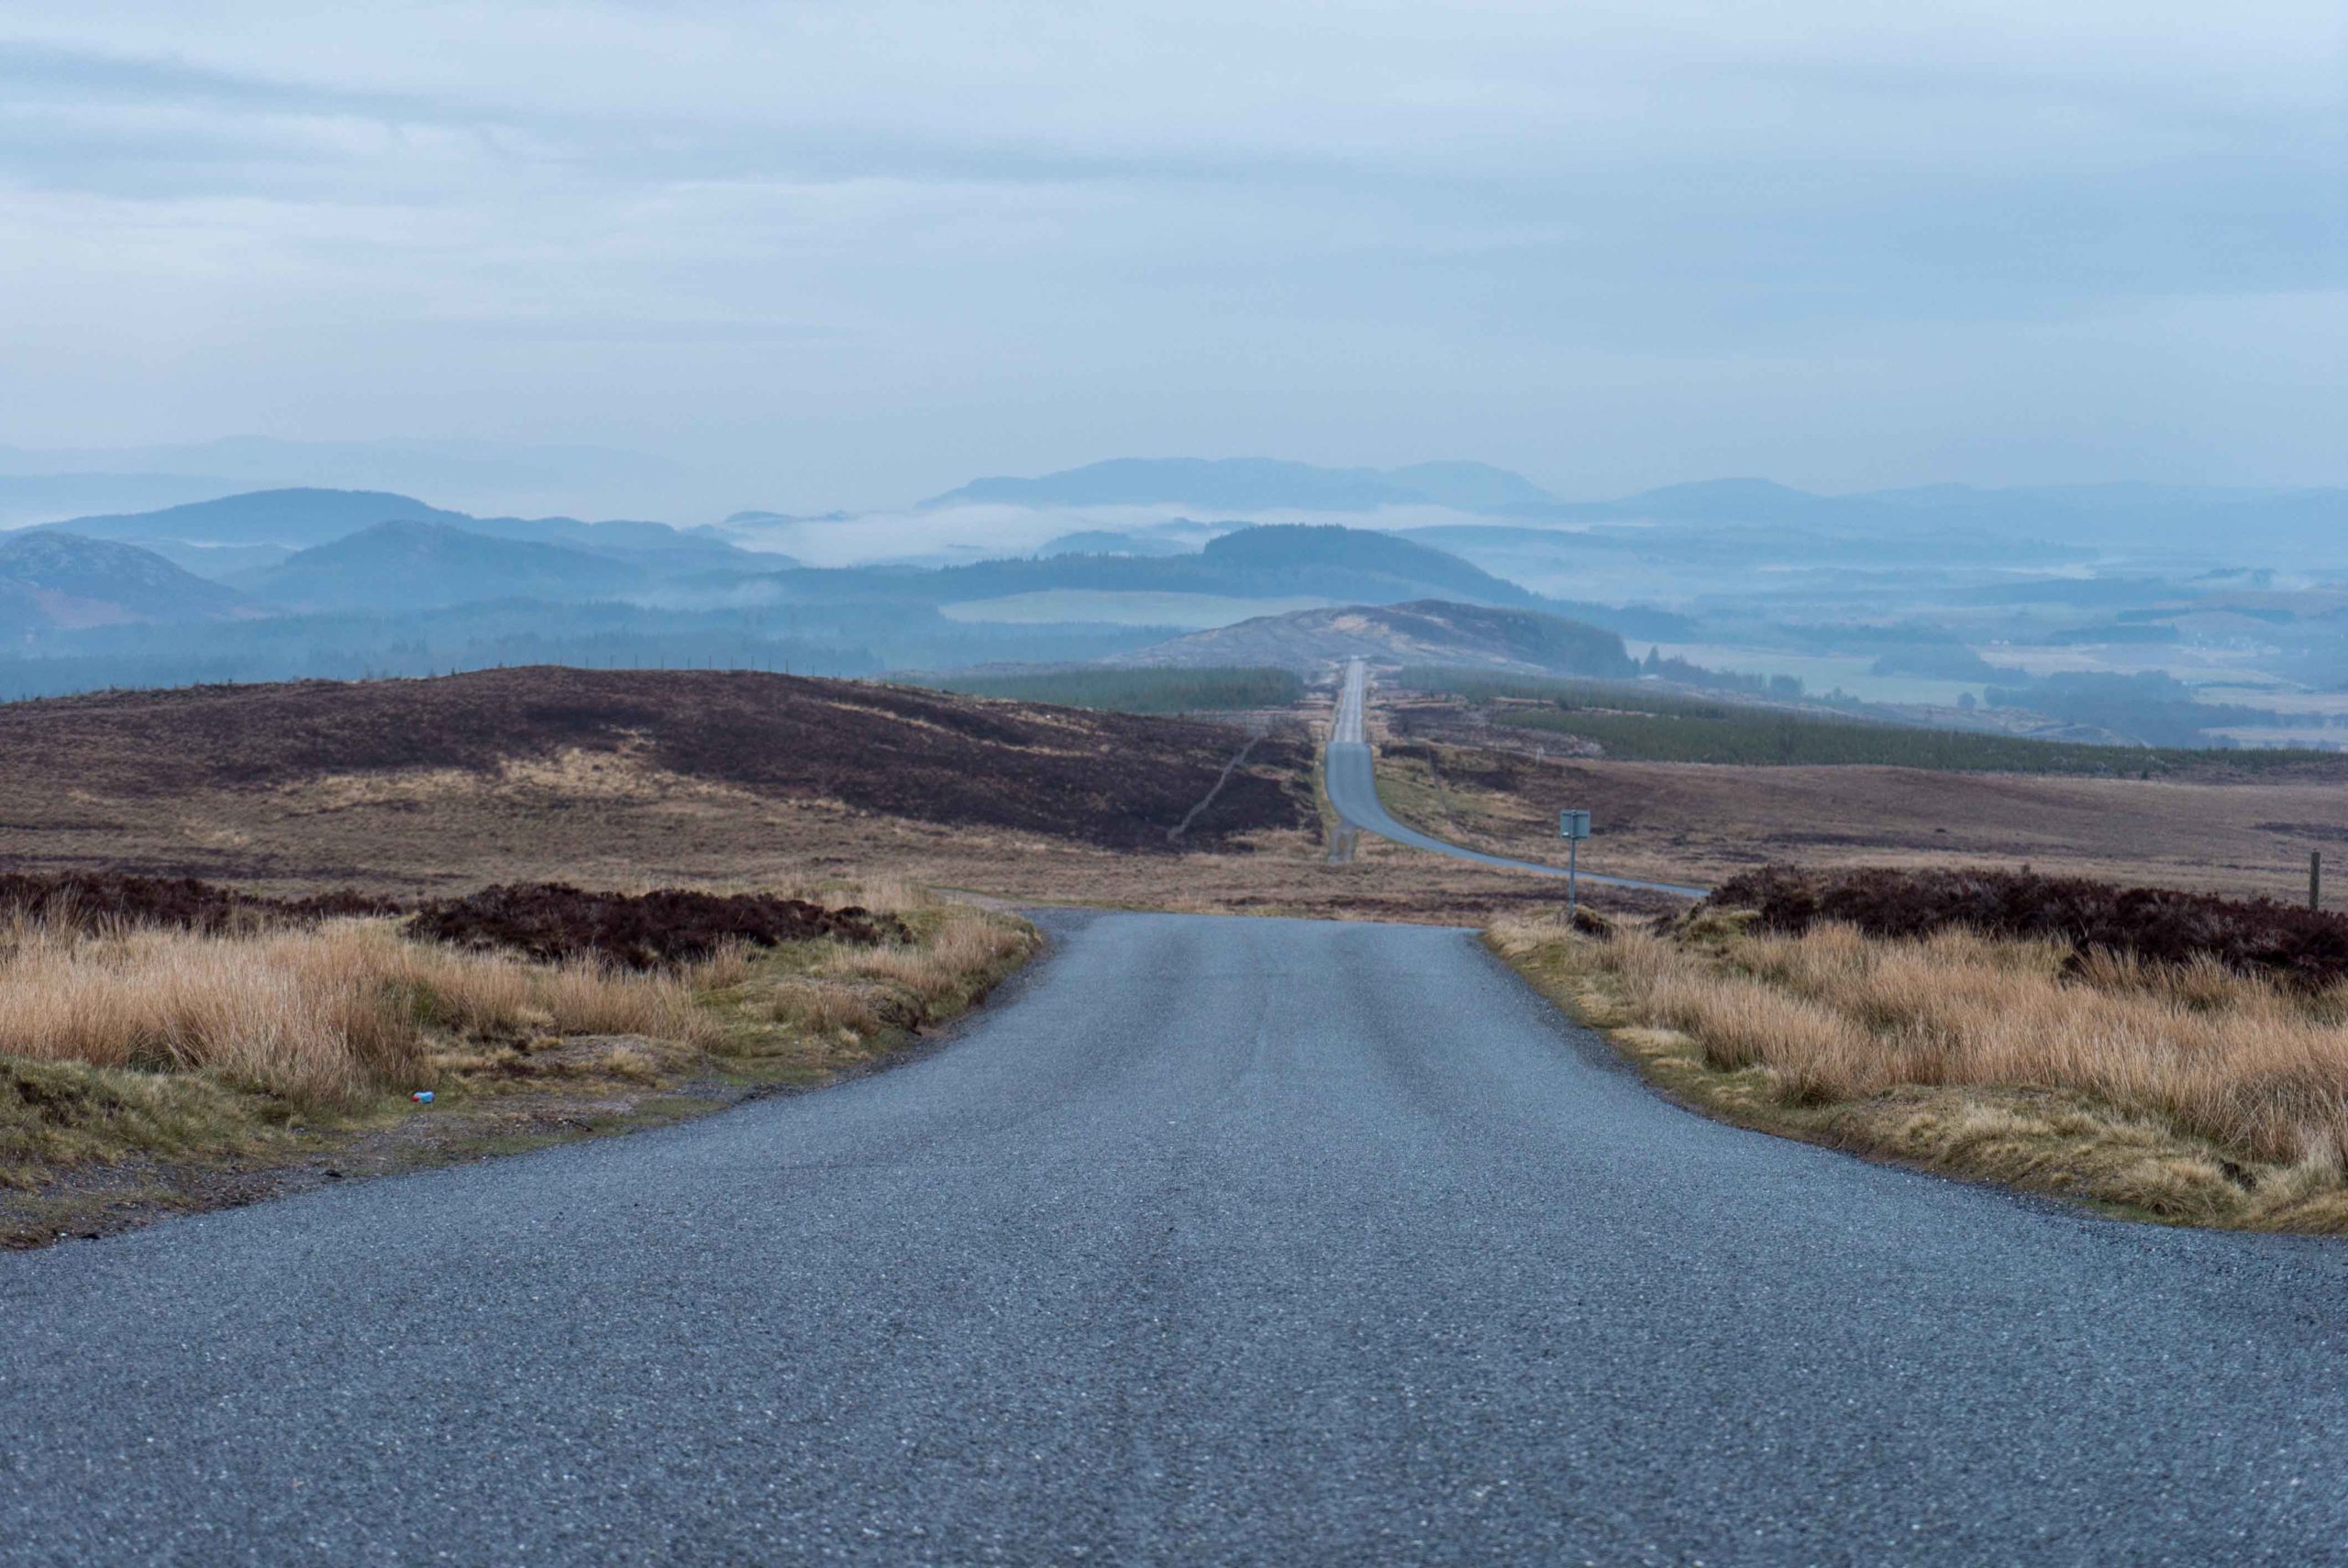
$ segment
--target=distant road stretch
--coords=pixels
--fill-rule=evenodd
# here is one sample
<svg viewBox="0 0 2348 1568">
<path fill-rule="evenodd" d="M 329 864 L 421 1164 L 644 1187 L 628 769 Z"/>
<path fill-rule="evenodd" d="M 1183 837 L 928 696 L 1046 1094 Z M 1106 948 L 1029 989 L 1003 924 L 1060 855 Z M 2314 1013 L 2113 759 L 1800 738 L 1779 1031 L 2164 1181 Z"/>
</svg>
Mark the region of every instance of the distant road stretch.
<svg viewBox="0 0 2348 1568">
<path fill-rule="evenodd" d="M 1363 711 L 1368 682 L 1366 666 L 1357 658 L 1349 664 L 1324 759 L 1325 784 L 1332 803 L 1347 824 L 1400 844 L 1459 859 L 1562 878 L 1567 874 L 1563 867 L 1496 856 L 1441 840 L 1402 824 L 1385 810 L 1376 790 L 1371 747 L 1367 743 Z M 1704 898 L 1710 889 L 1664 883 L 1583 871 L 1580 880 L 1605 886 L 1661 892 L 1693 899 Z"/>
</svg>

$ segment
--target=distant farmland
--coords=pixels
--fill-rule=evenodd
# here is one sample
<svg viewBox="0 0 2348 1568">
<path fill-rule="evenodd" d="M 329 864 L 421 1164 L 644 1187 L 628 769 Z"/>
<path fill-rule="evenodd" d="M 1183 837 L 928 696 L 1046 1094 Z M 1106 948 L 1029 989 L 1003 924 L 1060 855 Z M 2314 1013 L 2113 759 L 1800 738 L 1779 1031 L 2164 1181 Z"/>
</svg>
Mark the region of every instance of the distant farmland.
<svg viewBox="0 0 2348 1568">
<path fill-rule="evenodd" d="M 995 675 L 954 676 L 923 679 L 924 687 L 959 693 L 1101 711 L 1154 714 L 1286 707 L 1301 700 L 1305 690 L 1301 679 L 1290 671 L 1267 666 L 1186 668 L 1082 669 Z"/>
<path fill-rule="evenodd" d="M 1399 684 L 1420 691 L 1453 695 L 1490 709 L 1490 719 L 1497 726 L 1572 735 L 1597 743 L 1608 756 L 1628 760 L 1755 766 L 1874 765 L 1942 771 L 2162 777 L 2214 772 L 2348 771 L 2340 754 L 2314 750 L 2144 747 L 2088 744 L 1842 719 L 1646 690 L 1633 684 L 1545 679 L 1434 668 L 1402 670 Z"/>
</svg>

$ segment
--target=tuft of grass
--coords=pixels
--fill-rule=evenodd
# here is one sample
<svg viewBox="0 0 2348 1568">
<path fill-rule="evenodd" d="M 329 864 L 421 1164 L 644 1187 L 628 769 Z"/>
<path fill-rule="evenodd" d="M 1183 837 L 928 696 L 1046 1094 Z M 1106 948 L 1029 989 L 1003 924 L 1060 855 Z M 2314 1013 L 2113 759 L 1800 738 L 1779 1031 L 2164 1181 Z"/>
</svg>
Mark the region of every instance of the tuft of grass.
<svg viewBox="0 0 2348 1568">
<path fill-rule="evenodd" d="M 958 1015 L 1033 951 L 1034 935 L 1017 923 L 974 910 L 956 911 L 934 921 L 917 942 L 869 948 L 837 948 L 828 956 L 824 974 L 878 984 L 903 996 L 925 1022 Z"/>
<path fill-rule="evenodd" d="M 29 1188 L 41 1172 L 92 1160 L 117 1160 L 128 1155 L 172 1156 L 200 1150 L 238 1156 L 254 1154 L 291 1142 L 284 1120 L 262 1097 L 238 1090 L 213 1078 L 0 1056 L 0 1187 Z"/>
<path fill-rule="evenodd" d="M 2304 991 L 2210 963 L 2157 965 L 2108 953 L 2073 963 L 2068 944 L 1948 930 L 1917 940 L 1880 940 L 1830 923 L 1796 936 L 1764 933 L 1733 912 L 1711 911 L 1671 933 L 1631 928 L 1594 941 L 1545 920 L 1504 921 L 1487 933 L 1490 944 L 1543 989 L 1603 1029 L 1664 1088 L 1697 1106 L 1743 1123 L 1938 1169 L 2092 1200 L 2149 1219 L 2271 1229 L 2348 1231 L 2348 994 Z"/>
<path fill-rule="evenodd" d="M 847 1037 L 851 1042 L 880 1033 L 889 1023 L 872 998 L 864 991 L 845 986 L 794 979 L 775 987 L 769 1003 L 769 1015 L 777 1022 L 814 1035 Z"/>
</svg>

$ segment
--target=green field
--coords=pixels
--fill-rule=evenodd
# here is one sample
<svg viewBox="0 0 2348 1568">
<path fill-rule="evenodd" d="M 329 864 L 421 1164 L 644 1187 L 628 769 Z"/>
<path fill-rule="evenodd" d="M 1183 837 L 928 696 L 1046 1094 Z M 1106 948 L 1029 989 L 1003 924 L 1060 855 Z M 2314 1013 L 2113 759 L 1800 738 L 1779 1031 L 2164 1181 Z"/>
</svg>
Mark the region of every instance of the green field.
<svg viewBox="0 0 2348 1568">
<path fill-rule="evenodd" d="M 1413 690 L 1457 695 L 1482 706 L 1507 700 L 1546 705 L 1492 707 L 1491 721 L 1501 726 L 1578 736 L 1598 743 L 1607 756 L 1636 760 L 1758 766 L 1880 765 L 1933 770 L 2159 777 L 2188 772 L 2348 770 L 2340 753 L 2275 748 L 2201 749 L 2111 746 L 1845 720 L 1644 690 L 1637 685 L 1500 676 L 1468 670 L 1415 667 L 1402 670 L 1398 683 Z"/>
<path fill-rule="evenodd" d="M 919 683 L 935 690 L 1086 709 L 1139 713 L 1169 713 L 1282 707 L 1301 700 L 1305 690 L 1300 677 L 1285 669 L 1257 667 L 1220 667 L 1195 668 L 1083 669 L 1013 674 L 925 678 Z"/>
</svg>

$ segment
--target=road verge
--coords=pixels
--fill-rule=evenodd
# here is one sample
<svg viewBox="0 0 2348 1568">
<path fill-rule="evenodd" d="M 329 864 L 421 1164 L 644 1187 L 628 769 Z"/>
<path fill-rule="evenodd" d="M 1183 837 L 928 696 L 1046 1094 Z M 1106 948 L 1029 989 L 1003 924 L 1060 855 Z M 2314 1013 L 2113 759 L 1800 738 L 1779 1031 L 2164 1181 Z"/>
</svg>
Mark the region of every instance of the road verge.
<svg viewBox="0 0 2348 1568">
<path fill-rule="evenodd" d="M 1603 1035 L 1653 1086 L 1687 1107 L 1742 1126 L 1937 1173 L 2085 1203 L 2110 1215 L 2175 1224 L 2348 1234 L 2348 1194 L 2339 1135 L 2341 1063 L 2306 1060 L 2309 1052 L 2348 1055 L 2337 995 L 2298 996 L 2271 982 L 2204 965 L 2171 967 L 2104 957 L 2071 966 L 2056 944 L 1946 932 L 1913 941 L 1877 940 L 1830 924 L 1793 937 L 1758 931 L 1749 911 L 1704 908 L 1684 920 L 1583 933 L 1549 916 L 1502 920 L 1486 931 L 1487 944 L 1545 995 Z"/>
<path fill-rule="evenodd" d="M 692 961 L 638 969 L 596 958 L 544 959 L 418 939 L 393 916 L 329 918 L 301 925 L 254 917 L 227 930 L 28 921 L 0 928 L 0 1245 L 20 1247 L 120 1231 L 167 1215 L 227 1207 L 326 1185 L 670 1123 L 776 1092 L 815 1088 L 877 1066 L 971 1008 L 1041 948 L 1042 936 L 1024 920 L 899 885 L 840 884 L 798 890 L 804 902 L 855 916 L 802 939 L 725 944 Z"/>
</svg>

